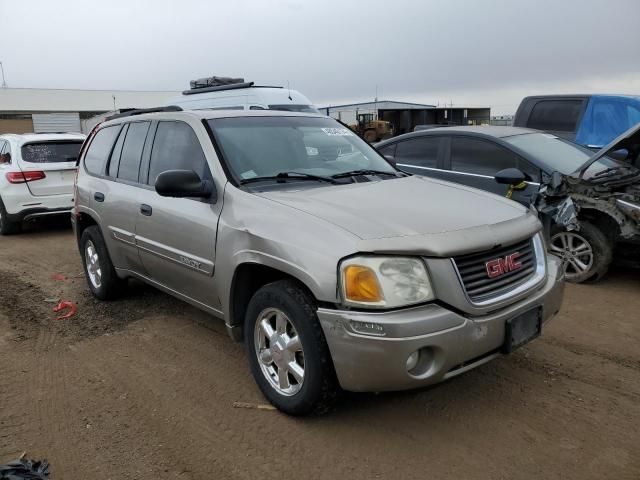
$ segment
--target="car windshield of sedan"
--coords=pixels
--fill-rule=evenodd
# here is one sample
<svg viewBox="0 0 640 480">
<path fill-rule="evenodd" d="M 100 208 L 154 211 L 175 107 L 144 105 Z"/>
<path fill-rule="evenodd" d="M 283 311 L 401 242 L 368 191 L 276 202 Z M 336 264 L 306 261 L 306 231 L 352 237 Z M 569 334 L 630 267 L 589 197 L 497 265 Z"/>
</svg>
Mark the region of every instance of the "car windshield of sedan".
<svg viewBox="0 0 640 480">
<path fill-rule="evenodd" d="M 568 175 L 579 169 L 594 155 L 593 151 L 553 135 L 545 133 L 531 133 L 502 138 L 508 143 L 518 148 L 534 159 L 544 165 L 548 165 L 553 170 Z M 587 170 L 584 178 L 588 178 L 600 172 L 613 167 L 624 166 L 625 164 L 609 157 L 603 157 L 590 166 Z"/>
<path fill-rule="evenodd" d="M 212 119 L 208 121 L 229 168 L 240 183 L 264 177 L 276 176 L 285 172 L 296 174 L 329 178 L 357 171 L 365 171 L 378 172 L 386 178 L 393 178 L 399 173 L 370 146 L 349 129 L 330 118 L 285 116 L 263 117 L 265 116 Z"/>
</svg>

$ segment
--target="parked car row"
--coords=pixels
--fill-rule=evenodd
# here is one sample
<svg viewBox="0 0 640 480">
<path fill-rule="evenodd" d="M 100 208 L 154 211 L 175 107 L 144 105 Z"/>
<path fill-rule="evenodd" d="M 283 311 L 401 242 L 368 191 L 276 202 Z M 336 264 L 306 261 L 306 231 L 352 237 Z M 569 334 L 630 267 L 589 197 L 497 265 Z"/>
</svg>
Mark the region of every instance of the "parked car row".
<svg viewBox="0 0 640 480">
<path fill-rule="evenodd" d="M 252 108 L 247 88 L 197 82 L 191 95 L 204 103 L 122 112 L 97 125 L 80 148 L 83 137 L 68 135 L 0 136 L 1 184 L 0 222 L 3 234 L 17 231 L 20 221 L 39 215 L 56 215 L 70 212 L 88 286 L 95 297 L 105 301 L 117 298 L 131 278 L 139 279 L 224 320 L 230 337 L 245 344 L 252 374 L 265 397 L 279 409 L 294 416 L 326 411 L 339 391 L 376 391 L 410 389 L 443 381 L 510 352 L 540 335 L 544 326 L 561 308 L 565 277 L 573 281 L 595 280 L 606 273 L 616 241 L 637 241 L 640 222 L 639 171 L 629 163 L 607 156 L 623 148 L 628 161 L 635 162 L 640 151 L 640 126 L 630 130 L 597 153 L 552 134 L 514 127 L 445 127 L 414 132 L 378 143 L 377 150 L 340 122 L 316 113 L 312 108 Z M 211 107 L 204 96 L 223 90 L 224 102 L 244 101 L 242 108 Z"/>
</svg>

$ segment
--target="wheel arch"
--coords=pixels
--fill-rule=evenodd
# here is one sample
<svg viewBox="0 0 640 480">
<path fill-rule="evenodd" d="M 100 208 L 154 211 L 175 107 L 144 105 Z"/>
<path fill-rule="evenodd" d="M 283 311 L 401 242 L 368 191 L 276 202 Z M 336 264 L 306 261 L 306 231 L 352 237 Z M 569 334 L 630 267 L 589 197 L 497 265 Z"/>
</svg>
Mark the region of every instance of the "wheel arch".
<svg viewBox="0 0 640 480">
<path fill-rule="evenodd" d="M 623 219 L 617 217 L 605 211 L 596 208 L 588 207 L 582 207 L 578 215 L 578 219 L 581 221 L 586 221 L 592 224 L 600 230 L 610 241 L 614 241 L 621 235 L 622 231 L 621 222 Z"/>
<path fill-rule="evenodd" d="M 227 317 L 227 328 L 230 335 L 235 341 L 242 341 L 243 337 L 243 329 L 244 319 L 249 301 L 258 290 L 265 285 L 284 279 L 292 280 L 308 293 L 311 298 L 318 302 L 317 297 L 305 282 L 290 273 L 276 267 L 253 261 L 247 261 L 237 265 L 233 275 L 230 287 L 228 309 L 229 307 L 229 313 Z"/>
</svg>

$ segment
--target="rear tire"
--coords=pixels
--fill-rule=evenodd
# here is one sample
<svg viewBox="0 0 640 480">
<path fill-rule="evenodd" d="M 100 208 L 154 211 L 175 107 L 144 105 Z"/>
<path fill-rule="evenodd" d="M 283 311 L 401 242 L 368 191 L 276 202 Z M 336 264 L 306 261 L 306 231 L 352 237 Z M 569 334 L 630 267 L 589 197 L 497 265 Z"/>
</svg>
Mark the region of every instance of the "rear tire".
<svg viewBox="0 0 640 480">
<path fill-rule="evenodd" d="M 95 297 L 101 300 L 111 300 L 118 297 L 122 291 L 125 281 L 119 278 L 111 261 L 104 239 L 98 226 L 94 225 L 86 228 L 81 235 L 80 246 L 80 251 L 83 263 L 84 271 L 88 286 Z"/>
<path fill-rule="evenodd" d="M 19 233 L 21 230 L 22 225 L 21 222 L 13 222 L 9 220 L 7 211 L 1 199 L 0 200 L 0 234 L 4 236 L 5 235 L 9 235 Z"/>
<path fill-rule="evenodd" d="M 568 282 L 576 283 L 597 282 L 605 276 L 613 259 L 613 243 L 597 226 L 585 221 L 580 223 L 580 229 L 576 231 L 567 231 L 558 227 L 553 228 L 550 244 L 550 252 L 562 258 L 566 263 L 565 277 Z"/>
<path fill-rule="evenodd" d="M 283 280 L 266 285 L 258 290 L 249 302 L 244 325 L 245 344 L 252 373 L 257 384 L 270 403 L 283 412 L 295 416 L 326 413 L 337 396 L 338 388 L 332 360 L 324 335 L 316 314 L 314 299 L 293 280 Z"/>
</svg>

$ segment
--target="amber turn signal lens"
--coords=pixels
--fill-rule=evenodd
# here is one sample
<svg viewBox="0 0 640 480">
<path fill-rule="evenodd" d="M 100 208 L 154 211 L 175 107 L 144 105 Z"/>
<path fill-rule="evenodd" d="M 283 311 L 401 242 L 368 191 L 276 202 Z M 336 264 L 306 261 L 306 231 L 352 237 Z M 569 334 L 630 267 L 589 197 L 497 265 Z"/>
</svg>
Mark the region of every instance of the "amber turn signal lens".
<svg viewBox="0 0 640 480">
<path fill-rule="evenodd" d="M 345 295 L 347 300 L 362 302 L 379 302 L 383 300 L 381 289 L 375 274 L 370 268 L 357 265 L 348 265 L 344 271 L 345 289 Z"/>
</svg>

